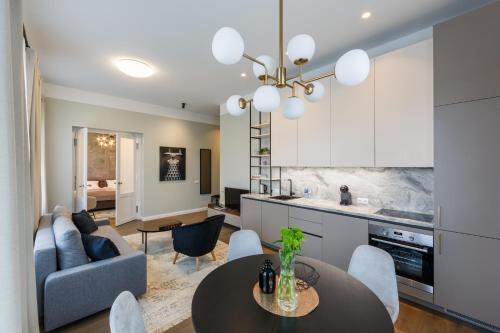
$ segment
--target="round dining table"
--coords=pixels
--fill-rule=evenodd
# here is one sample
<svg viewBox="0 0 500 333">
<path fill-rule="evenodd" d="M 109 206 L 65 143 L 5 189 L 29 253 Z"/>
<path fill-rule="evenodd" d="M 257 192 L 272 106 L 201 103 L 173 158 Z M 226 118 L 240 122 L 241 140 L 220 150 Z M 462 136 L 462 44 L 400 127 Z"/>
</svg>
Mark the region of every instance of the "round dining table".
<svg viewBox="0 0 500 333">
<path fill-rule="evenodd" d="M 314 286 L 319 296 L 319 306 L 307 315 L 302 317 L 282 317 L 266 311 L 257 304 L 253 296 L 253 288 L 258 280 L 258 273 L 265 259 L 270 259 L 275 267 L 279 267 L 279 256 L 272 254 L 264 254 L 241 258 L 227 263 L 212 271 L 199 285 L 194 295 L 192 305 L 192 321 L 196 333 L 222 333 L 313 332 L 321 333 L 325 332 L 358 333 L 368 332 L 385 333 L 394 333 L 394 328 L 390 317 L 384 305 L 370 289 L 344 271 L 326 263 L 314 259 L 303 257 L 297 257 L 296 262 L 302 262 L 311 266 L 319 273 L 319 278 Z"/>
</svg>

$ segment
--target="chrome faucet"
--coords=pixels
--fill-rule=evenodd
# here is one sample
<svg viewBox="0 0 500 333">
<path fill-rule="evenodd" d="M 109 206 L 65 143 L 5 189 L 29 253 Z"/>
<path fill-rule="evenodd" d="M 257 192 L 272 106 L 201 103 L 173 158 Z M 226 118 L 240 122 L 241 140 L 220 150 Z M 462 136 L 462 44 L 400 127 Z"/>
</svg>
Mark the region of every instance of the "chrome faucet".
<svg viewBox="0 0 500 333">
<path fill-rule="evenodd" d="M 292 183 L 292 179 L 288 179 L 289 183 L 289 196 L 293 196 L 295 193 L 293 191 Z"/>
</svg>

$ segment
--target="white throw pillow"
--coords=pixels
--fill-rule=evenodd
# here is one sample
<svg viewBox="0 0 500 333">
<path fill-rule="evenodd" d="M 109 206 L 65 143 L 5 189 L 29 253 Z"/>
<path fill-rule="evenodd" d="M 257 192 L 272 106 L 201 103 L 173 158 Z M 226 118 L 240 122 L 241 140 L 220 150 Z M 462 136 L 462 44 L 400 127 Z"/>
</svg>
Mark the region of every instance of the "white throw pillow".
<svg viewBox="0 0 500 333">
<path fill-rule="evenodd" d="M 99 189 L 98 182 L 99 181 L 87 181 L 88 190 L 89 189 Z"/>
</svg>

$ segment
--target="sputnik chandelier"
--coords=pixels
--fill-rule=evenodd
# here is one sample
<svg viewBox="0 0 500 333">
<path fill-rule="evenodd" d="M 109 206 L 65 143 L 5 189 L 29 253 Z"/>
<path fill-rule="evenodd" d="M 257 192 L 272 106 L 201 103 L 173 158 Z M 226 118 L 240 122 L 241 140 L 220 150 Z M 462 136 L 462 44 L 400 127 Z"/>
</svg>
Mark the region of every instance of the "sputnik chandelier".
<svg viewBox="0 0 500 333">
<path fill-rule="evenodd" d="M 340 57 L 335 65 L 334 71 L 307 80 L 303 79 L 303 66 L 312 59 L 315 49 L 315 43 L 313 38 L 306 34 L 295 35 L 287 44 L 287 54 L 291 62 L 298 67 L 298 74 L 293 76 L 287 76 L 287 69 L 284 65 L 283 20 L 283 0 L 279 0 L 279 45 L 278 66 L 273 58 L 267 55 L 263 55 L 256 58 L 244 53 L 244 42 L 240 34 L 234 29 L 230 27 L 223 27 L 216 32 L 212 41 L 212 54 L 218 62 L 225 65 L 231 65 L 237 63 L 243 57 L 253 62 L 253 73 L 263 83 L 255 92 L 252 100 L 255 108 L 261 112 L 272 112 L 280 106 L 280 95 L 278 89 L 291 88 L 291 95 L 285 103 L 283 110 L 284 117 L 291 119 L 299 119 L 305 112 L 304 102 L 297 97 L 296 88 L 298 86 L 304 89 L 304 97 L 311 102 L 317 102 L 322 98 L 325 92 L 325 88 L 318 80 L 332 76 L 343 85 L 352 86 L 360 84 L 367 78 L 370 68 L 370 63 L 368 55 L 364 50 L 358 49 L 349 51 Z M 226 101 L 226 107 L 229 113 L 234 116 L 242 115 L 250 101 L 239 95 L 233 95 Z"/>
<path fill-rule="evenodd" d="M 97 137 L 97 142 L 101 148 L 105 148 L 114 146 L 115 142 L 114 136 L 102 135 Z"/>
</svg>

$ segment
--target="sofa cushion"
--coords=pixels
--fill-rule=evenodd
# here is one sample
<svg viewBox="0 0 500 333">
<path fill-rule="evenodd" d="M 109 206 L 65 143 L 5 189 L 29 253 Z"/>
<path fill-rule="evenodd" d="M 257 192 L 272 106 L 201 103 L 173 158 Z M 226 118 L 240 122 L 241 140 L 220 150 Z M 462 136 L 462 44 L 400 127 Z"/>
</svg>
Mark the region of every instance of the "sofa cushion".
<svg viewBox="0 0 500 333">
<path fill-rule="evenodd" d="M 67 208 L 64 206 L 60 205 L 56 205 L 53 211 L 52 218 L 52 222 L 54 222 L 58 217 L 63 216 L 68 217 L 66 218 L 71 219 L 71 211 Z"/>
<path fill-rule="evenodd" d="M 91 234 L 97 236 L 105 237 L 110 239 L 115 245 L 118 249 L 121 255 L 124 255 L 136 252 L 114 228 L 108 225 L 100 226 L 97 230 Z"/>
<path fill-rule="evenodd" d="M 115 257 L 120 255 L 119 251 L 113 242 L 109 238 L 98 236 L 85 234 L 81 234 L 83 245 L 88 257 L 93 261 L 103 260 Z"/>
<path fill-rule="evenodd" d="M 86 210 L 82 210 L 81 212 L 72 214 L 72 219 L 75 225 L 82 234 L 90 234 L 96 230 L 98 228 L 92 217 L 90 215 Z"/>
<path fill-rule="evenodd" d="M 88 258 L 81 239 L 81 234 L 71 220 L 64 216 L 60 216 L 54 221 L 53 226 L 57 255 L 59 269 L 62 270 L 82 265 L 88 263 Z"/>
</svg>

